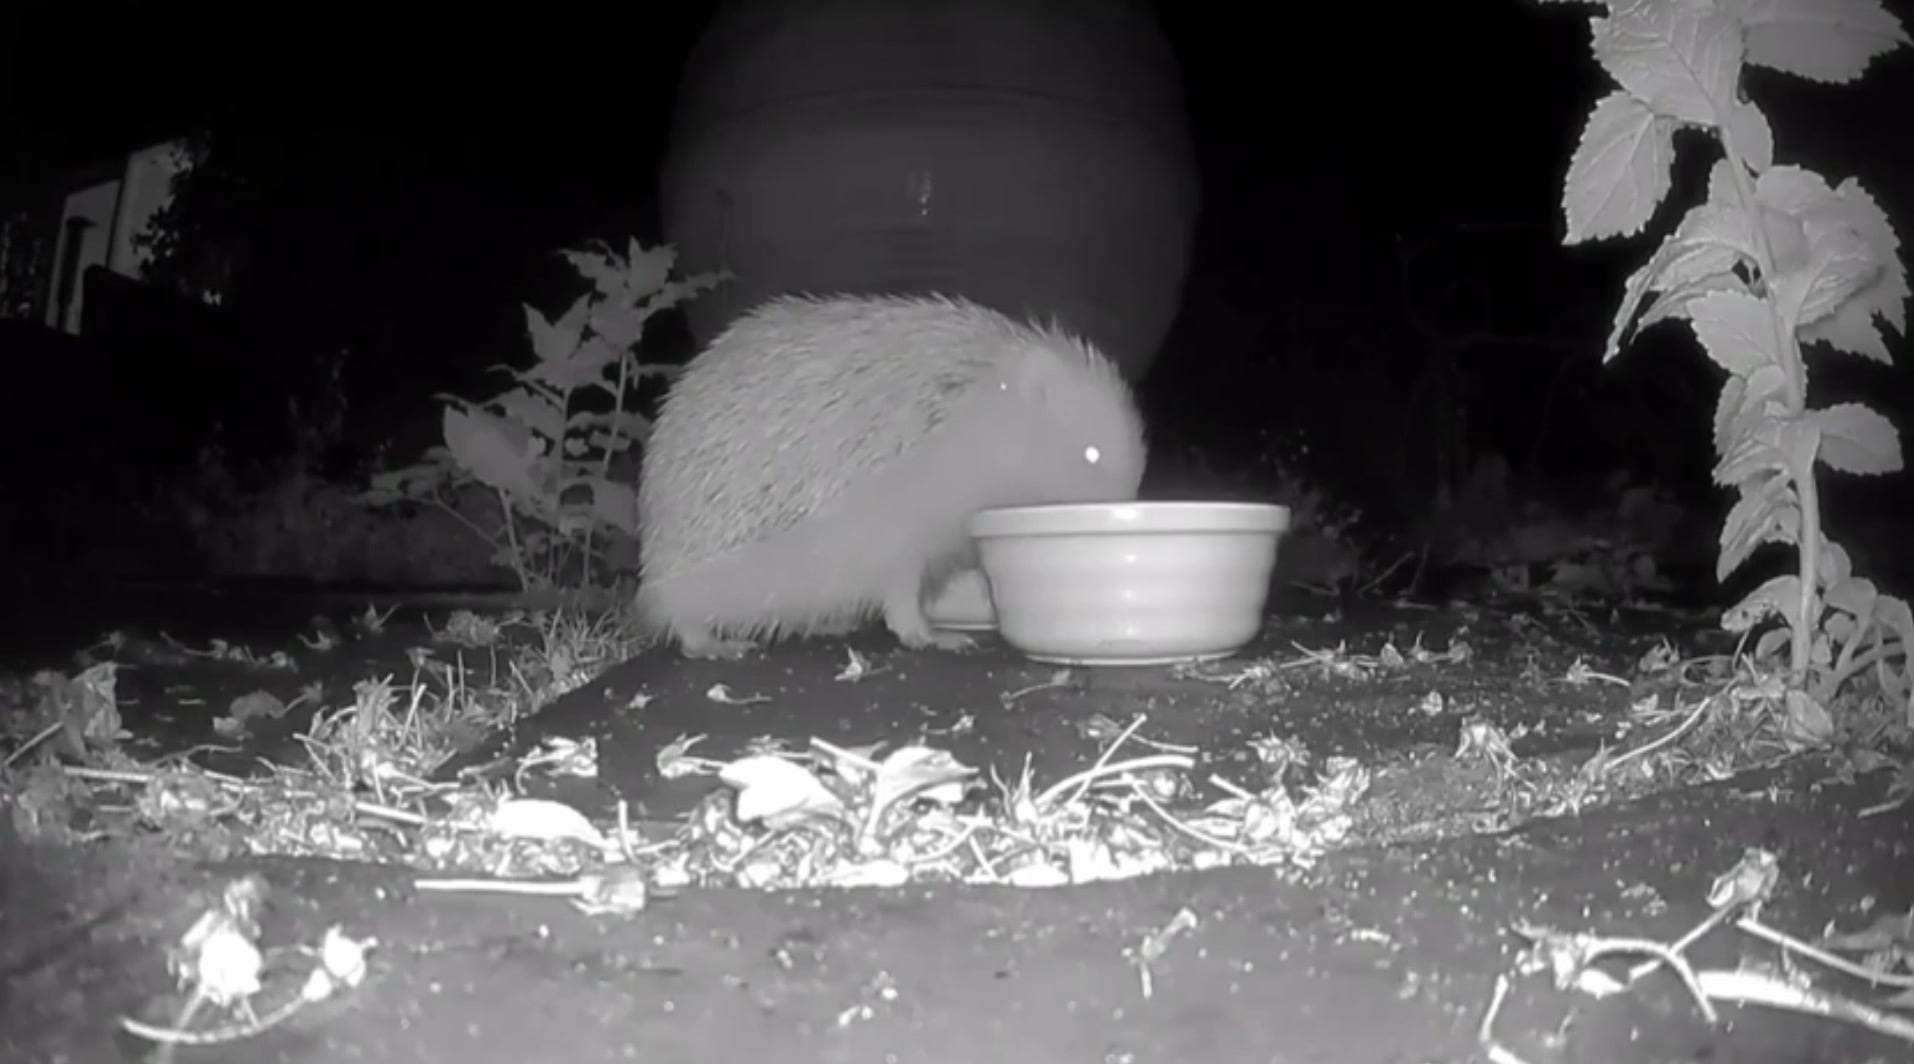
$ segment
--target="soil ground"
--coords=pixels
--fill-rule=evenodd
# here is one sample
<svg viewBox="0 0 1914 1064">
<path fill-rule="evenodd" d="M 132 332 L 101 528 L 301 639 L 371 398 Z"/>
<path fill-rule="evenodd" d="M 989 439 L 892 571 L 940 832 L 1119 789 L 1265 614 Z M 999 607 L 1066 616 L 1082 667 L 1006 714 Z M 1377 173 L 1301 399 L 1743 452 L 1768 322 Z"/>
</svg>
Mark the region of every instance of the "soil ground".
<svg viewBox="0 0 1914 1064">
<path fill-rule="evenodd" d="M 1258 786 L 1246 741 L 1273 734 L 1298 738 L 1314 755 L 1353 754 L 1376 774 L 1360 846 L 1332 853 L 1306 872 L 1237 868 L 1043 890 L 958 886 L 783 892 L 691 890 L 627 917 L 583 916 L 559 899 L 415 893 L 405 869 L 319 860 L 255 859 L 217 866 L 185 862 L 137 843 L 66 850 L 27 843 L 0 825 L 0 1061 L 140 1060 L 147 1049 L 114 1022 L 171 993 L 164 951 L 235 870 L 259 870 L 273 887 L 262 936 L 268 944 L 312 941 L 332 923 L 378 940 L 366 984 L 249 1043 L 178 1053 L 178 1061 L 993 1061 L 1463 1061 L 1480 1059 L 1476 1026 L 1520 945 L 1511 922 L 1671 940 L 1700 920 L 1709 883 L 1753 845 L 1779 853 L 1783 882 L 1764 919 L 1813 940 L 1829 924 L 1850 931 L 1914 901 L 1914 810 L 1856 816 L 1883 795 L 1883 776 L 1843 782 L 1813 759 L 1485 834 L 1494 796 L 1450 767 L 1461 720 L 1477 716 L 1519 733 L 1516 754 L 1578 763 L 1615 734 L 1635 690 L 1561 681 L 1574 659 L 1618 677 L 1662 637 L 1696 653 L 1707 626 L 1672 613 L 1573 614 L 1497 607 L 1377 608 L 1329 617 L 1282 602 L 1285 614 L 1241 660 L 1346 644 L 1352 653 L 1468 640 L 1473 659 L 1345 679 L 1302 668 L 1278 688 L 1180 678 L 1162 669 L 1074 671 L 1065 681 L 991 642 L 966 655 L 900 652 L 879 633 L 853 639 L 879 671 L 855 684 L 834 679 L 847 658 L 843 641 L 785 645 L 741 663 L 688 662 L 655 650 L 613 669 L 462 760 L 469 764 L 549 734 L 598 738 L 602 779 L 559 793 L 596 816 L 622 795 L 654 821 L 680 816 L 714 783 L 660 780 L 653 760 L 663 743 L 703 733 L 699 753 L 722 759 L 760 735 L 854 744 L 921 739 L 989 772 L 1050 782 L 1093 762 L 1109 730 L 1145 712 L 1149 736 L 1202 748 L 1199 772 Z M 126 671 L 121 712 L 149 754 L 210 739 L 210 718 L 234 697 L 262 687 L 287 700 L 318 678 L 335 702 L 363 677 L 407 673 L 405 648 L 425 641 L 416 610 L 401 612 L 386 632 L 316 656 L 292 638 L 317 613 L 341 626 L 365 601 L 276 595 L 152 596 L 70 603 L 69 615 L 0 634 L 21 664 L 50 663 L 114 627 L 200 642 L 212 637 L 295 654 L 297 674 L 262 673 L 223 663 Z M 1528 1061 L 1906 1061 L 1907 1045 L 1828 1021 L 1730 1007 L 1710 1030 L 1667 974 L 1604 1001 L 1554 989 L 1542 975 L 1516 979 L 1495 1031 Z M 1151 966 L 1151 994 L 1126 953 L 1186 908 L 1198 923 Z M 1721 932 L 1694 950 L 1698 966 L 1776 959 L 1774 948 Z M 764 703 L 717 705 L 704 694 L 716 683 Z M 297 749 L 283 733 L 252 752 L 292 760 Z"/>
</svg>

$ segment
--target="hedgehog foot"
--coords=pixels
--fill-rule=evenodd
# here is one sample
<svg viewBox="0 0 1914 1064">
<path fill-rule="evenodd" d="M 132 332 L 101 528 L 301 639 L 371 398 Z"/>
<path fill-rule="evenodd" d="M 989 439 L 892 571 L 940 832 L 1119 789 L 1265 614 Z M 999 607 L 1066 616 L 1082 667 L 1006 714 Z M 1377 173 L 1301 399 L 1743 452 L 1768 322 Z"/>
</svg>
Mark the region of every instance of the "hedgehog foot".
<svg viewBox="0 0 1914 1064">
<path fill-rule="evenodd" d="M 683 656 L 691 658 L 732 661 L 741 659 L 756 648 L 756 644 L 748 640 L 719 638 L 707 630 L 680 630 L 675 631 Z"/>
<path fill-rule="evenodd" d="M 939 631 L 931 628 L 926 624 L 922 632 L 901 631 L 894 625 L 889 627 L 907 649 L 935 649 L 947 651 L 965 651 L 976 645 L 974 639 L 968 635 L 960 632 Z"/>
<path fill-rule="evenodd" d="M 925 649 L 932 648 L 949 651 L 961 651 L 974 646 L 974 640 L 966 634 L 958 632 L 941 632 L 934 629 L 924 615 L 921 602 L 921 584 L 913 580 L 907 592 L 901 590 L 893 593 L 884 605 L 884 619 L 887 627 L 908 649 Z"/>
</svg>

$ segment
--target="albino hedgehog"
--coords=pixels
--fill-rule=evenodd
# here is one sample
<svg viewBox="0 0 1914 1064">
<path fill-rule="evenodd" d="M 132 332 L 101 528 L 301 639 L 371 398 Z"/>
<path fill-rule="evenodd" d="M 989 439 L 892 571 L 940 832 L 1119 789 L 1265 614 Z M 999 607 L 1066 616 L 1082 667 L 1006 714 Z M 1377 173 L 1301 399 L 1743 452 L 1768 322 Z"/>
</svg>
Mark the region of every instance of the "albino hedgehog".
<svg viewBox="0 0 1914 1064">
<path fill-rule="evenodd" d="M 1056 329 L 1023 324 L 972 302 L 950 297 L 774 298 L 736 321 L 688 364 L 667 394 L 644 451 L 639 492 L 641 564 L 638 612 L 693 657 L 738 657 L 757 639 L 844 633 L 877 612 L 906 647 L 961 648 L 967 637 L 933 631 L 923 612 L 923 600 L 976 558 L 965 524 L 972 511 L 999 506 L 1134 500 L 1147 454 L 1142 422 L 1118 369 L 1086 341 Z"/>
</svg>

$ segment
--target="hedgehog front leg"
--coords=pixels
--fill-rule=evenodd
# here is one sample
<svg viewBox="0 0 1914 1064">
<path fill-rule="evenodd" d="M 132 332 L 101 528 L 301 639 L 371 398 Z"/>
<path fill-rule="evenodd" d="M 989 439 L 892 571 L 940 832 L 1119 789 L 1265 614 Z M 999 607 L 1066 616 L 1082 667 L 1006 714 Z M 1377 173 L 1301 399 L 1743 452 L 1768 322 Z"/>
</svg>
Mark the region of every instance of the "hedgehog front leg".
<svg viewBox="0 0 1914 1064">
<path fill-rule="evenodd" d="M 687 658 L 733 661 L 741 659 L 756 648 L 756 644 L 749 640 L 720 638 L 707 628 L 699 626 L 674 626 L 672 632 L 680 646 L 681 653 Z"/>
<path fill-rule="evenodd" d="M 934 648 L 950 651 L 966 650 L 975 644 L 968 635 L 956 632 L 939 632 L 931 626 L 923 611 L 923 575 L 914 571 L 906 577 L 896 580 L 886 596 L 883 609 L 885 623 L 905 647 L 912 649 Z"/>
</svg>

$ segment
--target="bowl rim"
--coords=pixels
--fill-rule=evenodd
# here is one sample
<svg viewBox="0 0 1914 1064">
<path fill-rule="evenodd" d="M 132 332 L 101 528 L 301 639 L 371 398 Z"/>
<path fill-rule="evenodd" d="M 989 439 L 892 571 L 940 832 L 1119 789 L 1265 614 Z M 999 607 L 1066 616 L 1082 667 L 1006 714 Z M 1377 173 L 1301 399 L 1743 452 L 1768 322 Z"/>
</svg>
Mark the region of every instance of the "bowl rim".
<svg viewBox="0 0 1914 1064">
<path fill-rule="evenodd" d="M 1039 535 L 1131 535 L 1139 533 L 1235 533 L 1280 534 L 1288 530 L 1292 514 L 1290 508 L 1279 504 L 1214 500 L 1139 500 L 1119 503 L 1071 503 L 987 508 L 972 513 L 967 522 L 968 533 L 978 539 Z"/>
</svg>

